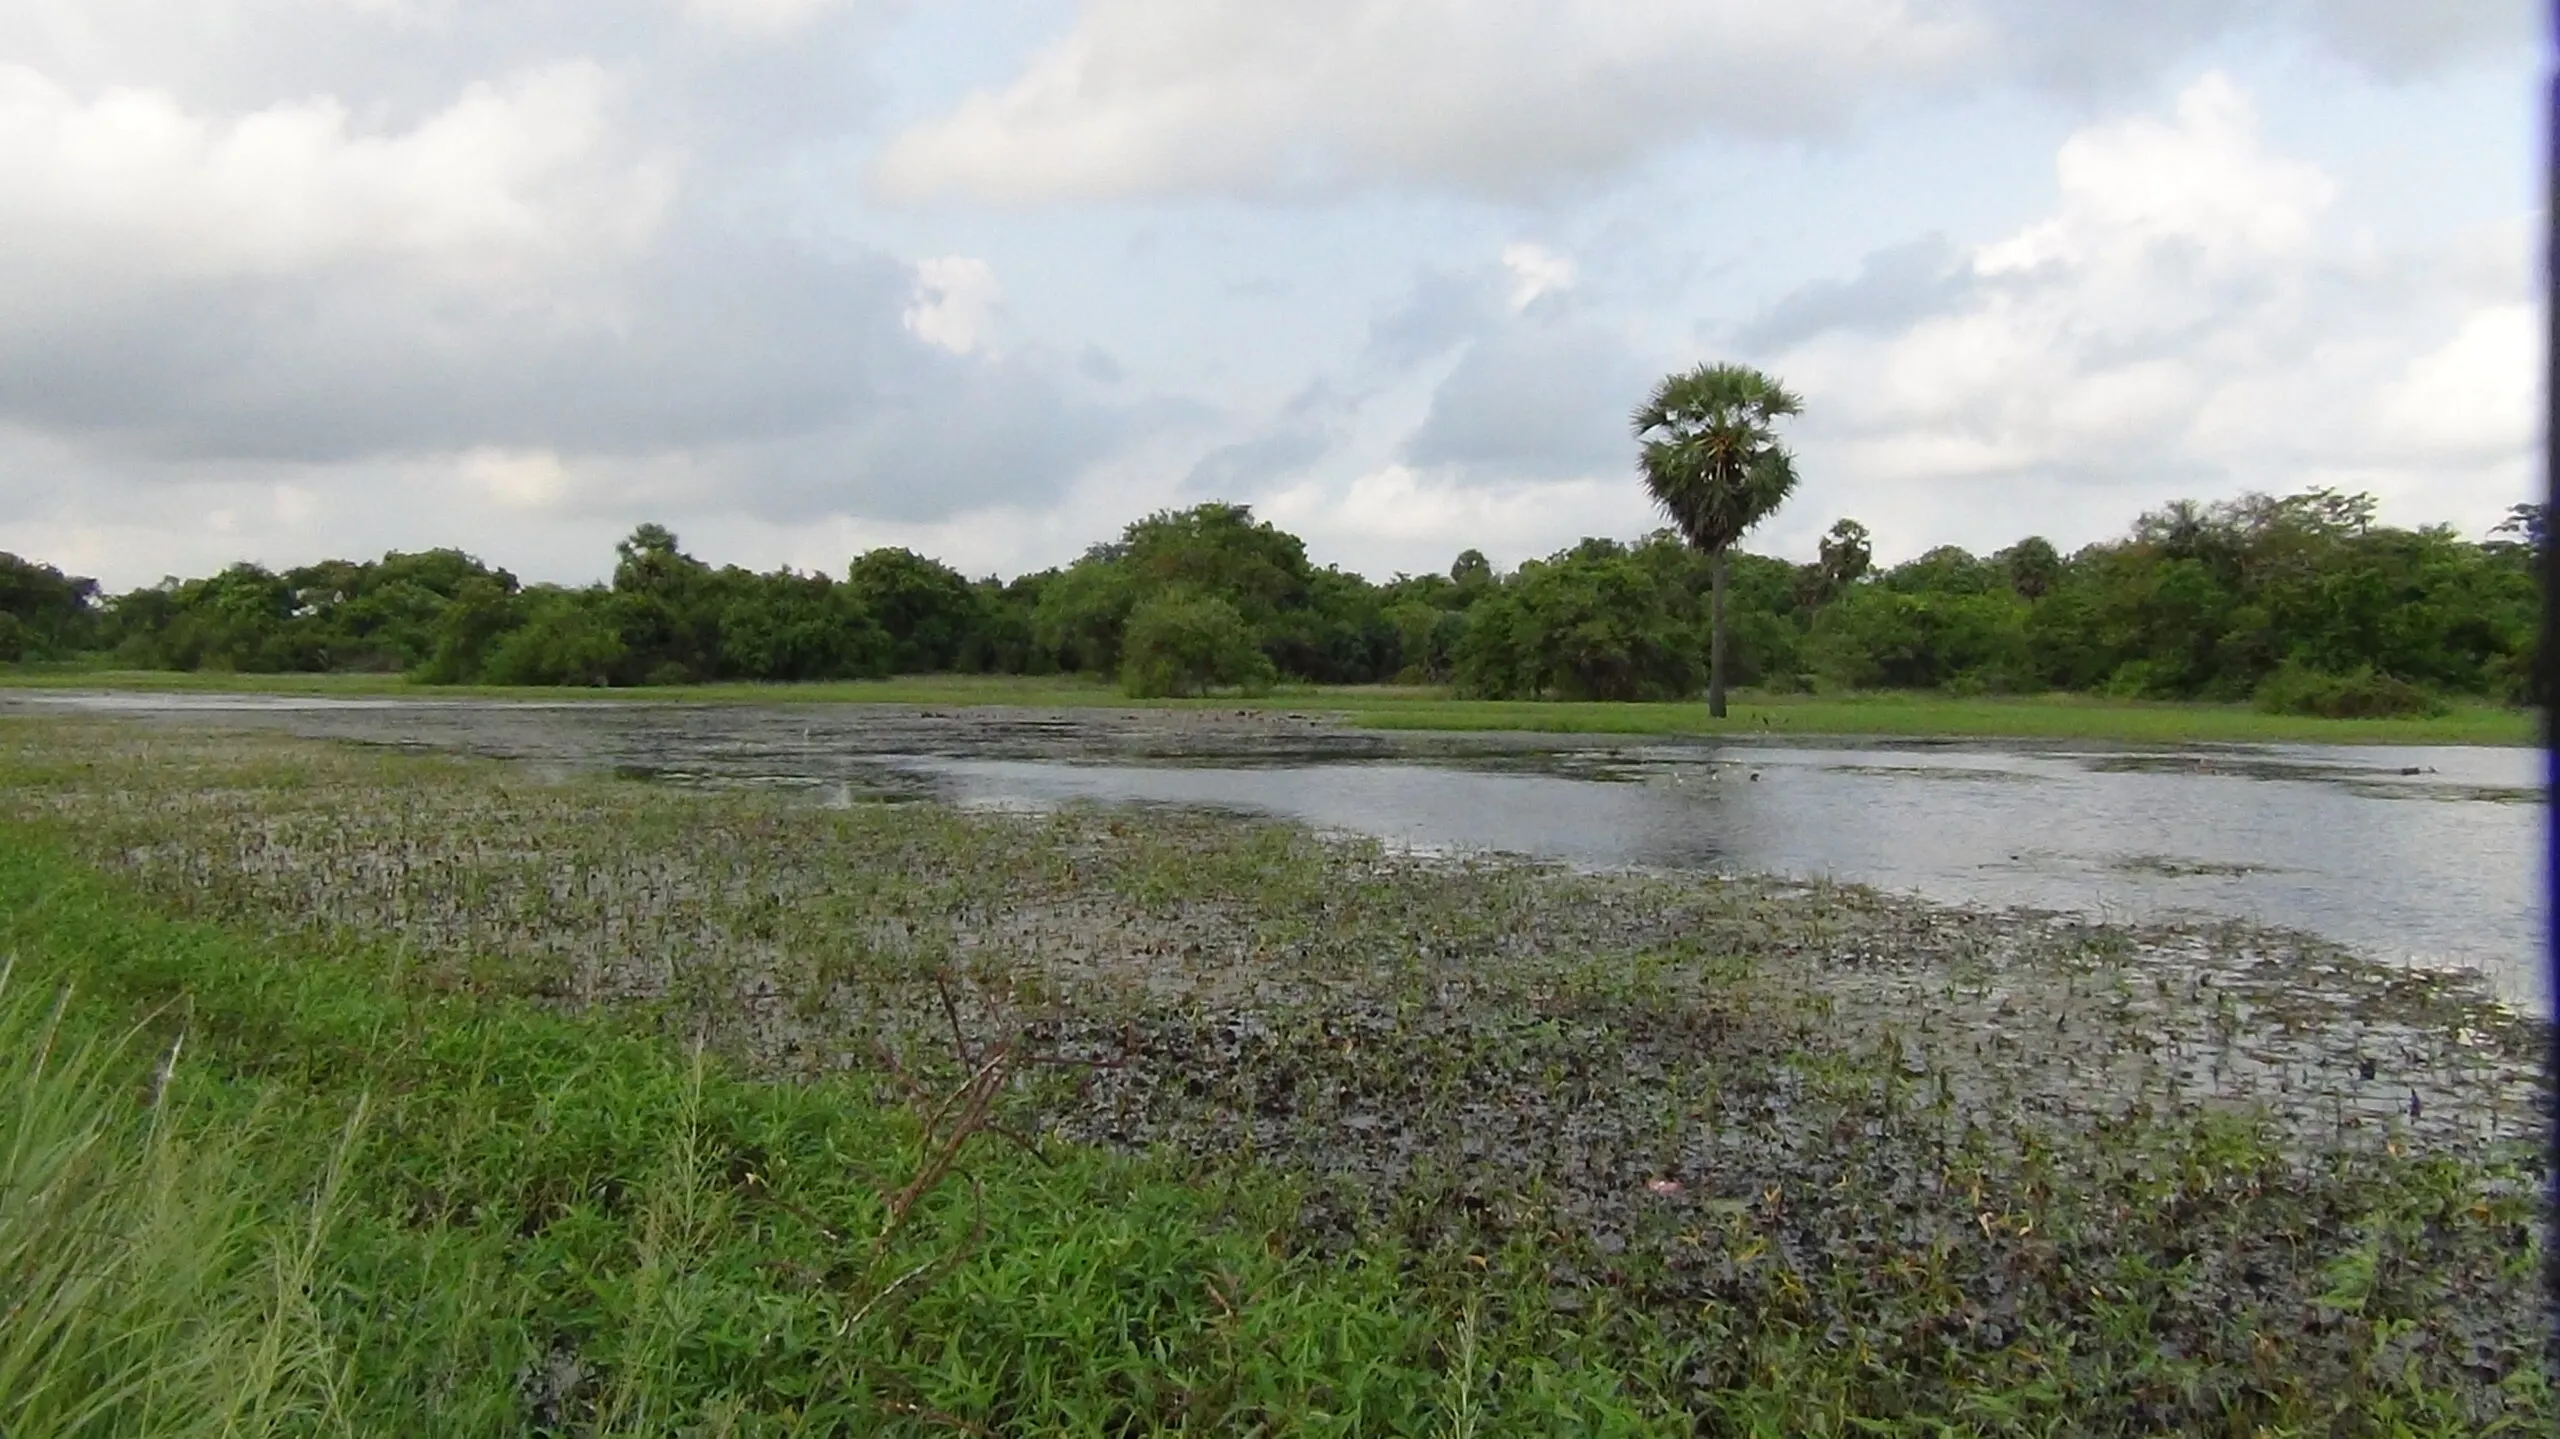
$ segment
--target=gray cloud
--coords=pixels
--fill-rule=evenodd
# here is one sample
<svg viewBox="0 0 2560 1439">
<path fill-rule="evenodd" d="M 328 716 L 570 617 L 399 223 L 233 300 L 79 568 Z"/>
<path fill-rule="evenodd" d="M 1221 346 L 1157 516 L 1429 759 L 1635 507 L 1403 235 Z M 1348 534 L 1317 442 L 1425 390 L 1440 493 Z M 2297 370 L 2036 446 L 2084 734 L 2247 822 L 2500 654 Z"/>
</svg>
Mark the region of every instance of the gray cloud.
<svg viewBox="0 0 2560 1439">
<path fill-rule="evenodd" d="M 2483 54 L 2529 55 L 2539 42 L 2544 8 L 2523 0 L 2308 0 L 2312 26 L 2336 52 L 2387 79 L 2406 79 Z"/>
<path fill-rule="evenodd" d="M 1294 395 L 1266 429 L 1248 439 L 1213 449 L 1191 468 L 1181 487 L 1185 495 L 1232 500 L 1246 497 L 1324 457 L 1341 439 L 1342 422 L 1351 406 L 1349 399 L 1321 380 Z"/>
<path fill-rule="evenodd" d="M 1869 253 L 1852 279 L 1812 283 L 1785 296 L 1739 328 L 1735 337 L 1744 347 L 1761 352 L 1778 351 L 1832 329 L 1875 333 L 1898 329 L 1931 314 L 1944 312 L 1961 304 L 1973 283 L 1964 255 L 1943 237 L 1935 235 Z"/>
<path fill-rule="evenodd" d="M 1525 316 L 1519 323 L 1480 338 L 1437 390 L 1427 416 L 1406 444 L 1406 460 L 1420 466 L 1457 465 L 1483 471 L 1486 477 L 1557 476 L 1626 468 L 1632 452 L 1625 419 L 1654 376 L 1620 337 L 1593 323 L 1568 317 L 1541 322 Z"/>
<path fill-rule="evenodd" d="M 955 362 L 944 373 L 899 384 L 839 423 L 745 449 L 727 466 L 735 488 L 712 496 L 694 492 L 681 497 L 697 503 L 710 498 L 765 519 L 801 519 L 848 512 L 890 521 L 927 522 L 995 503 L 1041 503 L 1060 495 L 1079 470 L 1165 418 L 1148 412 L 1079 402 L 1037 368 L 1014 364 L 970 366 Z"/>
<path fill-rule="evenodd" d="M 759 36 L 716 21 L 717 7 L 683 3 L 597 5 L 588 0 L 391 0 L 378 4 L 316 0 L 202 0 L 178 6 L 155 0 L 16 0 L 0 10 L 0 54 L 83 90 L 128 86 L 168 91 L 190 105 L 232 112 L 313 95 L 359 96 L 368 122 L 394 128 L 442 106 L 464 83 L 527 66 L 576 56 L 647 74 L 650 102 L 642 117 L 699 145 L 733 133 L 824 132 L 869 116 L 878 102 L 870 52 L 887 25 L 911 8 L 912 0 L 843 0 L 807 6 L 807 20 L 783 36 Z"/>
<path fill-rule="evenodd" d="M 1401 369 L 1441 353 L 1499 322 L 1503 310 L 1498 281 L 1489 269 L 1463 273 L 1433 268 L 1422 271 L 1405 299 L 1372 321 L 1367 344 L 1369 360 L 1390 369 Z"/>
<path fill-rule="evenodd" d="M 549 313 L 497 298 L 423 294 L 379 273 L 238 280 L 181 290 L 62 333 L 0 336 L 0 416 L 36 426 L 111 434 L 142 450 L 171 455 L 316 461 L 479 445 L 538 445 L 620 454 L 816 427 L 873 398 L 893 367 L 931 358 L 898 328 L 905 272 L 878 256 L 831 264 L 802 255 L 679 248 L 636 265 L 596 312 Z"/>
<path fill-rule="evenodd" d="M 2110 102 L 2142 91 L 2201 47 L 2238 33 L 2300 34 L 2384 78 L 2403 78 L 2531 35 L 2525 0 L 2158 0 L 2138 5 L 2056 5 L 2047 0 L 1799 0 L 1779 7 L 1740 0 L 1617 0 L 1611 5 L 1464 0 L 1426 10 L 1390 0 L 1185 0 L 1084 0 L 1070 32 L 1029 57 L 1014 78 L 892 138 L 873 175 L 885 192 L 906 199 L 953 196 L 1009 204 L 1176 194 L 1328 199 L 1363 190 L 1431 189 L 1518 203 L 1586 191 L 1703 132 L 1777 140 L 1834 139 L 1906 102 L 2015 86 Z"/>
<path fill-rule="evenodd" d="M 868 112 L 861 41 L 883 5 L 823 5 L 791 44 L 757 44 L 693 20 L 678 2 L 610 30 L 590 6 L 542 3 L 499 11 L 424 0 L 387 18 L 320 5 L 297 42 L 250 45 L 237 28 L 247 14 L 279 21 L 278 0 L 233 0 L 220 26 L 186 6 L 159 36 L 127 0 L 99 0 L 82 22 L 114 40 L 127 92 L 100 88 L 86 49 L 26 42 L 53 70 L 1 67 L 0 220 L 26 238 L 0 260 L 0 425 L 56 436 L 141 474 L 194 475 L 234 462 L 317 475 L 486 449 L 551 453 L 590 474 L 698 475 L 740 512 L 785 518 L 832 510 L 925 519 L 971 504 L 1055 496 L 1081 467 L 1164 420 L 1138 399 L 1104 399 L 1111 363 L 1026 349 L 954 357 L 909 333 L 915 272 L 899 259 L 801 223 L 793 150 Z M 526 64 L 591 40 L 607 63 Z M 13 11 L 0 36 L 28 38 L 29 14 Z M 189 44 L 240 64 L 192 64 Z"/>
<path fill-rule="evenodd" d="M 910 284 L 906 268 L 875 254 L 830 260 L 787 248 L 729 245 L 690 235 L 633 268 L 600 318 L 442 304 L 362 275 L 321 283 L 300 277 L 202 287 L 89 327 L 0 336 L 0 417 L 42 429 L 85 432 L 144 455 L 320 462 L 478 446 L 537 447 L 606 455 L 764 443 L 820 433 L 842 437 L 861 459 L 844 467 L 839 499 L 916 507 L 1054 485 L 1127 427 L 1129 410 L 1084 398 L 1062 365 L 1042 356 L 990 360 L 947 356 L 906 335 L 898 321 Z M 896 475 L 887 450 L 945 455 L 934 476 Z M 793 481 L 774 494 L 807 496 L 814 487 Z M 952 475 L 982 471 L 988 479 L 955 487 Z"/>
</svg>

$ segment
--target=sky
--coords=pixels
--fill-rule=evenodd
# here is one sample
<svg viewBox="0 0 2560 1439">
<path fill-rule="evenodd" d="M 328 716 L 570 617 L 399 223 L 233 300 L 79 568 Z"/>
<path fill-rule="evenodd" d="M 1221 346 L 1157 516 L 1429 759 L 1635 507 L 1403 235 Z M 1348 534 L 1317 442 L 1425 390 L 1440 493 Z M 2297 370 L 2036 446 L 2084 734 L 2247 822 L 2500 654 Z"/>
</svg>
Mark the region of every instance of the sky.
<svg viewBox="0 0 2560 1439">
<path fill-rule="evenodd" d="M 653 520 L 712 562 L 834 571 L 873 545 L 905 545 L 980 576 L 1060 565 L 1153 509 L 1228 499 L 1305 537 L 1313 559 L 1386 579 L 1480 548 L 1504 569 L 1591 536 L 1653 529 L 1626 417 L 1663 374 L 1716 360 L 1761 366 L 1804 397 L 1784 432 L 1803 482 L 1746 547 L 1802 559 L 1836 518 L 1860 519 L 1888 563 L 1945 543 L 1987 552 L 2037 532 L 2066 549 L 2116 536 L 2161 502 L 2330 486 L 2377 495 L 2386 520 L 2483 532 L 2535 488 L 2542 325 L 2539 21 L 2527 0 L 1583 0 L 15 0 L 0 9 L 0 547 L 126 588 L 219 568 L 456 545 L 529 579 L 583 584 L 609 572 L 614 540 Z"/>
</svg>

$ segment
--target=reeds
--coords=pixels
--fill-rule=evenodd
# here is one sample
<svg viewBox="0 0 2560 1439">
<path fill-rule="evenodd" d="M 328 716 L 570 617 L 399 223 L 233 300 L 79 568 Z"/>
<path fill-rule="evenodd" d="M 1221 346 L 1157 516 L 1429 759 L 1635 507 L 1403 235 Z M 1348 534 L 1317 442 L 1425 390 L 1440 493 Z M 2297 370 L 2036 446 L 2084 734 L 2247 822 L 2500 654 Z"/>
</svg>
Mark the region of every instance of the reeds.
<svg viewBox="0 0 2560 1439">
<path fill-rule="evenodd" d="M 343 1372 L 310 1302 L 311 1287 L 363 1119 L 352 1116 L 313 1194 L 284 1193 L 256 1168 L 257 1116 L 208 1123 L 189 1113 L 178 1044 L 154 1056 L 102 1028 L 104 1006 L 37 992 L 0 965 L 0 1287 L 0 1432 L 21 1439 L 55 1436 L 242 1436 L 330 1431 Z"/>
</svg>

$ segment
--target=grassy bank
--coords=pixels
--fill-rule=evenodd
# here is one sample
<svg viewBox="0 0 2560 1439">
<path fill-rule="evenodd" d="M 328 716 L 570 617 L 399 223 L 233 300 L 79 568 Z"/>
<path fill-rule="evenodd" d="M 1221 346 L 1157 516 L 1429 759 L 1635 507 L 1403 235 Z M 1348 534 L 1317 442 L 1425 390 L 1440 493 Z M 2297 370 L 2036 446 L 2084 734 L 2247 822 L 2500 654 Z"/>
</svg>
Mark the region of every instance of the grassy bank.
<svg viewBox="0 0 2560 1439">
<path fill-rule="evenodd" d="M 398 951 L 361 943 L 302 943 L 147 913 L 130 890 L 67 857 L 39 828 L 0 829 L 0 938 L 18 957 L 0 1012 L 12 1135 L 0 1228 L 13 1308 L 0 1338 L 0 1429 L 13 1436 L 361 1433 L 528 1434 L 1239 1433 L 1270 1423 L 1308 1434 L 1423 1433 L 1467 1407 L 1472 1370 L 1450 1367 L 1453 1340 L 1543 1371 L 1508 1399 L 1523 1429 L 1629 1431 L 1620 1375 L 1571 1358 L 1544 1360 L 1398 1293 L 1392 1269 L 1297 1259 L 1274 1239 L 1287 1196 L 1277 1185 L 1194 1184 L 1158 1165 L 1068 1145 L 1014 1150 L 960 1103 L 884 1104 L 869 1080 L 770 1085 L 604 1019 L 566 1020 L 509 998 L 397 983 Z"/>
<path fill-rule="evenodd" d="M 2532 1433 L 2552 1418 L 2538 1335 L 2533 1035 L 2463 989 L 2242 930 L 2142 931 L 1963 914 L 1846 890 L 1421 864 L 1267 825 L 1087 811 L 1031 820 L 908 806 L 837 810 L 267 739 L 0 719 L 0 939 L 19 1006 L 71 991 L 58 1052 L 104 1044 L 68 1096 L 21 1081 L 18 1116 L 60 1111 L 101 1157 L 102 1212 L 173 1216 L 53 1269 L 67 1320 L 43 1367 L 0 1367 L 0 1427 L 12 1434 L 145 1432 L 139 1407 L 48 1425 L 20 1374 L 79 1376 L 174 1352 L 161 1432 L 215 1432 L 223 1407 L 253 1406 L 246 1433 L 395 1432 L 430 1411 L 453 1433 Z M 0 1212 L 0 1256 L 47 1254 L 50 1216 Z"/>
<path fill-rule="evenodd" d="M 137 690 L 151 692 L 357 698 L 371 697 L 744 703 L 869 703 L 935 706 L 1258 708 L 1334 715 L 1356 726 L 1411 730 L 1501 730 L 1670 736 L 1706 734 L 2071 739 L 2144 744 L 2271 743 L 2526 745 L 2539 742 L 2539 719 L 2531 710 L 2465 704 L 2440 717 L 2346 720 L 2266 714 L 2244 705 L 2125 701 L 2068 695 L 1969 698 L 1898 692 L 1827 696 L 1742 694 L 1722 724 L 1709 719 L 1702 703 L 1625 703 L 1457 700 L 1438 689 L 1389 687 L 1289 687 L 1268 696 L 1182 701 L 1133 701 L 1105 683 L 1068 677 L 944 675 L 790 685 L 720 684 L 609 691 L 414 685 L 396 675 L 264 675 L 108 670 L 71 666 L 0 666 L 0 688 Z"/>
</svg>

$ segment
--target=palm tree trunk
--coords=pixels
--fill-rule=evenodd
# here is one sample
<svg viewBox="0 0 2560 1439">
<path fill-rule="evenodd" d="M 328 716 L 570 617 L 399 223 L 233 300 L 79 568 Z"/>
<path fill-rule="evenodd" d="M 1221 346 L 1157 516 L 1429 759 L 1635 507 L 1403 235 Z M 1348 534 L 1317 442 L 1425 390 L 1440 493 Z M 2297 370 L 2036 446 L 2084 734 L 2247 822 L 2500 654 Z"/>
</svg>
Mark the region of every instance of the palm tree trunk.
<svg viewBox="0 0 2560 1439">
<path fill-rule="evenodd" d="M 1727 554 L 1721 549 L 1713 554 L 1711 561 L 1711 629 L 1709 699 L 1710 717 L 1723 720 L 1727 713 L 1725 678 L 1727 645 L 1726 630 Z"/>
</svg>

